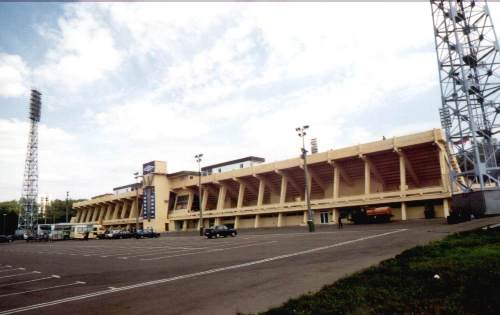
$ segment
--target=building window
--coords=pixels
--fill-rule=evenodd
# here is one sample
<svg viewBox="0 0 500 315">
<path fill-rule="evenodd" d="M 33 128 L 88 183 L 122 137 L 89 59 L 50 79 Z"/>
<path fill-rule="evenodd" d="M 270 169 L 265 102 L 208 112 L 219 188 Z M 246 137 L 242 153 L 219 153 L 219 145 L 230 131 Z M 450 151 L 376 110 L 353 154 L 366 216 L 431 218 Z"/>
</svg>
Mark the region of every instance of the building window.
<svg viewBox="0 0 500 315">
<path fill-rule="evenodd" d="M 218 172 L 221 173 L 221 168 L 218 168 Z"/>
</svg>

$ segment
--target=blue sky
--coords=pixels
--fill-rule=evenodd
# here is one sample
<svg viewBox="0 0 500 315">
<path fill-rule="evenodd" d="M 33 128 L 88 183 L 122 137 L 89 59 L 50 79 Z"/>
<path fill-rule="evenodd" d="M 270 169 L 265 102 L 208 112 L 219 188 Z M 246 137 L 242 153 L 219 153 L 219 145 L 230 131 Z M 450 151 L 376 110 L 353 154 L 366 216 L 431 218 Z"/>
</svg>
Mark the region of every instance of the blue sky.
<svg viewBox="0 0 500 315">
<path fill-rule="evenodd" d="M 203 151 L 207 165 L 248 155 L 264 156 L 269 162 L 298 155 L 300 140 L 293 131 L 296 126 L 309 123 L 311 136 L 317 137 L 321 151 L 439 127 L 438 110 L 440 99 L 430 9 L 428 2 L 400 3 L 186 3 L 46 3 L 40 4 L 0 3 L 0 189 L 0 201 L 20 197 L 28 127 L 26 120 L 30 87 L 35 87 L 43 93 L 43 109 L 40 130 L 40 193 L 62 198 L 68 189 L 73 197 L 88 198 L 132 181 L 132 174 L 145 162 L 155 159 L 167 161 L 170 172 L 195 168 L 194 155 Z M 492 10 L 494 19 L 500 8 L 494 3 Z"/>
</svg>

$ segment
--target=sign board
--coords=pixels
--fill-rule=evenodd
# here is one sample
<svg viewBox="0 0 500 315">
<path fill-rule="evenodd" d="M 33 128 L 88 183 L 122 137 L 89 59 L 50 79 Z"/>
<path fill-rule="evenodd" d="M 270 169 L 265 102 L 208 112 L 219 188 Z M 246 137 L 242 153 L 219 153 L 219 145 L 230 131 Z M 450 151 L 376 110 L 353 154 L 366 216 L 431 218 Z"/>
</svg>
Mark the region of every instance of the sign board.
<svg viewBox="0 0 500 315">
<path fill-rule="evenodd" d="M 146 187 L 144 188 L 143 197 L 143 219 L 154 219 L 155 217 L 155 192 L 154 187 Z"/>
<path fill-rule="evenodd" d="M 153 161 L 143 164 L 143 175 L 146 175 L 155 172 L 155 161 Z"/>
</svg>

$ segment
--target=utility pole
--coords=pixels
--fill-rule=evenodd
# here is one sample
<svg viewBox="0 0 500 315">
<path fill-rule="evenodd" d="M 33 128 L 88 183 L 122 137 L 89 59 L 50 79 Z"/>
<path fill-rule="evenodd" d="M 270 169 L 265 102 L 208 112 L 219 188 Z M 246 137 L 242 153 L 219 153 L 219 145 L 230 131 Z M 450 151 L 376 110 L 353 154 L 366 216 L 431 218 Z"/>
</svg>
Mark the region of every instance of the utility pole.
<svg viewBox="0 0 500 315">
<path fill-rule="evenodd" d="M 195 159 L 198 164 L 198 168 L 199 170 L 198 175 L 199 175 L 198 179 L 199 199 L 199 211 L 200 215 L 199 219 L 200 231 L 199 229 L 200 236 L 203 236 L 204 232 L 203 219 L 202 198 L 201 175 L 202 177 L 201 168 L 201 163 L 203 155 L 202 153 L 195 155 Z"/>
<path fill-rule="evenodd" d="M 309 183 L 308 180 L 309 178 L 307 164 L 307 151 L 305 148 L 305 135 L 308 134 L 304 131 L 309 128 L 308 124 L 301 127 L 297 127 L 296 130 L 298 132 L 298 136 L 302 138 L 302 145 L 301 152 L 302 152 L 301 156 L 304 162 L 304 169 L 305 187 L 305 191 L 306 203 L 308 214 L 307 224 L 308 226 L 309 232 L 314 232 L 315 228 L 313 219 L 313 215 L 310 203 Z"/>
<path fill-rule="evenodd" d="M 136 185 L 135 189 L 136 193 L 135 212 L 137 213 L 136 220 L 136 234 L 139 229 L 139 193 L 138 195 L 139 185 L 138 178 L 141 177 L 138 172 L 134 172 L 134 177 L 136 181 Z"/>
<path fill-rule="evenodd" d="M 66 218 L 65 222 L 68 223 L 68 211 L 69 195 L 69 191 L 67 191 L 66 196 Z"/>
</svg>

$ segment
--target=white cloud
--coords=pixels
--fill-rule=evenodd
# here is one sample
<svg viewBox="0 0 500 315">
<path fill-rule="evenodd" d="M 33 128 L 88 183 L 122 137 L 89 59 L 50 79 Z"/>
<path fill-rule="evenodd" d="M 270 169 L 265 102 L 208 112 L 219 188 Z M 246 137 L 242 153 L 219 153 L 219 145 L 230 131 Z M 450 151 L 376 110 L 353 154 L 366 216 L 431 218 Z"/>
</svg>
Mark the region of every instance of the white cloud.
<svg viewBox="0 0 500 315">
<path fill-rule="evenodd" d="M 28 67 L 23 60 L 21 56 L 17 55 L 13 55 L 2 53 L 0 53 L 0 96 L 11 97 L 21 96 L 21 95 L 25 94 L 28 89 L 28 77 L 30 72 Z"/>
<path fill-rule="evenodd" d="M 67 5 L 64 16 L 59 18 L 58 29 L 46 33 L 48 39 L 54 42 L 53 47 L 47 52 L 44 64 L 34 70 L 36 83 L 46 86 L 69 88 L 74 90 L 82 86 L 102 79 L 106 75 L 117 69 L 123 59 L 123 53 L 117 49 L 111 31 L 93 7 L 87 6 Z"/>
</svg>

